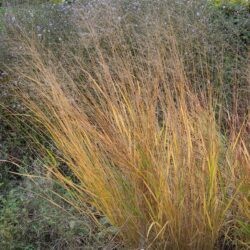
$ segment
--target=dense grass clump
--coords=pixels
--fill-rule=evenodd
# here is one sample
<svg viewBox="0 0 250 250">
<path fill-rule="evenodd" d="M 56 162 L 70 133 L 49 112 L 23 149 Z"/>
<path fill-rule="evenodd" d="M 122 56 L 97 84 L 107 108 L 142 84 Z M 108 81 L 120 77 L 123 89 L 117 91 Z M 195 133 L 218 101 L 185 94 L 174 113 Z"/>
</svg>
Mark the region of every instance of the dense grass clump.
<svg viewBox="0 0 250 250">
<path fill-rule="evenodd" d="M 18 72 L 19 82 L 13 89 L 26 108 L 33 125 L 39 135 L 48 138 L 55 148 L 40 145 L 54 162 L 50 165 L 47 161 L 45 165 L 46 177 L 60 182 L 75 197 L 69 201 L 98 224 L 99 216 L 105 216 L 110 223 L 118 229 L 117 233 L 127 249 L 210 249 L 227 247 L 246 247 L 249 243 L 249 169 L 250 165 L 247 130 L 249 125 L 244 100 L 238 103 L 238 97 L 247 95 L 247 76 L 235 74 L 232 78 L 225 73 L 225 69 L 236 70 L 244 60 L 223 39 L 223 35 L 210 39 L 209 33 L 214 29 L 206 29 L 205 23 L 211 19 L 209 7 L 192 2 L 184 15 L 178 15 L 175 11 L 182 7 L 172 1 L 160 1 L 153 6 L 146 1 L 141 4 L 134 2 L 118 3 L 106 2 L 81 5 L 72 10 L 76 18 L 72 20 L 75 26 L 74 40 L 66 39 L 64 44 L 60 42 L 54 50 L 44 46 L 46 41 L 28 33 L 19 26 L 10 27 L 22 50 L 14 71 Z M 239 57 L 234 64 L 226 64 L 224 59 L 231 57 L 234 52 Z M 65 163 L 68 171 L 62 171 L 55 160 Z M 228 99 L 226 90 L 233 91 Z M 201 10 L 204 10 L 204 17 L 200 19 Z M 215 45 L 218 40 L 224 44 Z M 18 28 L 19 36 L 14 32 Z"/>
</svg>

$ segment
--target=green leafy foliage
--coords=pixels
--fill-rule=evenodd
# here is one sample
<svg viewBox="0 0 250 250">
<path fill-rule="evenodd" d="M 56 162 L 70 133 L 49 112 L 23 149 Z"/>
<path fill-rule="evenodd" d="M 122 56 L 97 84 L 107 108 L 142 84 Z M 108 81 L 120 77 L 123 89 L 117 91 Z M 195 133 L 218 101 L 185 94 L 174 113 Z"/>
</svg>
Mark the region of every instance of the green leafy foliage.
<svg viewBox="0 0 250 250">
<path fill-rule="evenodd" d="M 221 15 L 223 15 L 225 19 L 225 21 L 229 22 L 234 28 L 234 33 L 231 33 L 232 35 L 236 41 L 240 41 L 246 45 L 247 46 L 249 45 L 250 41 L 250 4 L 249 6 L 238 4 L 234 4 L 228 3 L 226 4 L 218 6 L 221 13 Z M 226 31 L 230 34 L 230 30 Z"/>
<path fill-rule="evenodd" d="M 229 5 L 227 4 L 238 6 L 236 5 L 248 6 L 249 8 L 250 4 L 248 0 L 213 0 L 213 1 L 216 6 Z"/>
<path fill-rule="evenodd" d="M 6 195 L 0 195 L 0 249 L 49 249 L 77 249 L 81 248 L 88 249 L 96 249 L 109 243 L 109 241 L 113 236 L 116 231 L 109 225 L 103 225 L 103 230 L 96 230 L 95 226 L 84 215 L 80 215 L 73 207 L 61 202 L 61 208 L 54 205 L 45 199 L 38 196 L 40 193 L 32 183 L 26 184 L 23 183 L 22 186 L 13 187 Z M 34 192 L 35 189 L 39 192 Z"/>
</svg>

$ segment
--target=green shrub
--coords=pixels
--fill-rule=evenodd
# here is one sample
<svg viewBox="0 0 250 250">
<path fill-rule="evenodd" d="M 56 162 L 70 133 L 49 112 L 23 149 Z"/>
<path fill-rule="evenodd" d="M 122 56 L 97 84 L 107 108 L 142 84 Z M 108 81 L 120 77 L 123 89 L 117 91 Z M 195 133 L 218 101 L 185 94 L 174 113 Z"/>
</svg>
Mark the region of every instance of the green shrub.
<svg viewBox="0 0 250 250">
<path fill-rule="evenodd" d="M 222 27 L 222 29 L 224 28 L 228 35 L 231 35 L 234 41 L 241 42 L 247 46 L 250 44 L 250 17 L 249 19 L 250 13 L 250 4 L 247 6 L 239 4 L 226 3 L 228 4 L 219 5 L 219 10 L 224 20 L 224 23 L 229 23 L 231 26 L 231 30 L 226 27 L 225 28 L 225 24 L 221 23 Z"/>
<path fill-rule="evenodd" d="M 230 5 L 239 5 L 246 6 L 250 7 L 250 5 L 249 0 L 213 0 L 214 4 L 217 6 Z"/>
<path fill-rule="evenodd" d="M 80 214 L 72 207 L 62 202 L 56 203 L 61 205 L 61 208 L 57 207 L 42 197 L 40 197 L 41 193 L 32 183 L 24 184 L 13 188 L 6 195 L 0 195 L 0 249 L 10 250 L 11 249 L 56 249 L 60 250 L 65 249 L 77 249 L 81 248 L 88 249 L 98 249 L 115 242 L 109 242 L 113 236 L 115 231 L 101 220 L 100 223 L 103 223 L 103 228 L 96 230 L 91 221 L 85 216 Z M 45 187 L 47 193 L 49 192 L 47 183 Z"/>
</svg>

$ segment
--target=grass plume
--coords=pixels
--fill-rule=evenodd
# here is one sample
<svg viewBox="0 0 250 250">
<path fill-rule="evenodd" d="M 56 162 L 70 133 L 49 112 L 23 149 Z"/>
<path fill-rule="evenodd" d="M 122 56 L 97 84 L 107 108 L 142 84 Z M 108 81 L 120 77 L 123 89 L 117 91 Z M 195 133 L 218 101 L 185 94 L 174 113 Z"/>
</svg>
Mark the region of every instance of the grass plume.
<svg viewBox="0 0 250 250">
<path fill-rule="evenodd" d="M 64 184 L 66 188 L 75 190 L 77 199 L 94 207 L 119 229 L 126 245 L 135 248 L 168 249 L 213 249 L 221 236 L 227 233 L 229 224 L 236 226 L 235 217 L 249 219 L 248 205 L 250 199 L 240 191 L 249 184 L 249 153 L 243 137 L 247 122 L 246 118 L 241 131 L 234 131 L 234 136 L 228 137 L 223 133 L 218 118 L 217 105 L 219 101 L 216 95 L 206 67 L 202 66 L 202 76 L 198 78 L 204 88 L 197 88 L 192 81 L 196 79 L 195 68 L 190 76 L 186 70 L 176 37 L 170 25 L 167 33 L 159 22 L 156 29 L 140 34 L 130 27 L 125 30 L 106 21 L 112 28 L 110 34 L 104 35 L 93 25 L 88 26 L 86 38 L 78 37 L 79 54 L 75 54 L 70 58 L 62 56 L 61 60 L 48 51 L 35 38 L 26 40 L 22 38 L 25 55 L 22 61 L 22 67 L 17 69 L 23 83 L 19 85 L 18 94 L 40 125 L 40 129 L 51 137 L 59 152 L 57 156 L 66 163 L 77 181 L 72 180 L 55 167 L 49 168 L 50 174 Z M 80 55 L 85 52 L 85 57 Z"/>
</svg>

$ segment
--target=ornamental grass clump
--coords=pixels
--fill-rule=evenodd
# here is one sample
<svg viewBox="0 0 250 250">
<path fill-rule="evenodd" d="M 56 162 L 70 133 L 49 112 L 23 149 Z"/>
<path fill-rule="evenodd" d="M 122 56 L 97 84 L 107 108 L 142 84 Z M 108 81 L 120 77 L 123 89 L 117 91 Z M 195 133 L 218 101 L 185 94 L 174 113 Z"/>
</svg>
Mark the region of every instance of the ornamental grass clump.
<svg viewBox="0 0 250 250">
<path fill-rule="evenodd" d="M 212 249 L 216 246 L 226 244 L 237 244 L 240 240 L 247 245 L 245 238 L 236 238 L 237 218 L 244 221 L 250 220 L 247 210 L 249 203 L 247 195 L 240 190 L 248 185 L 249 177 L 249 155 L 243 135 L 247 124 L 245 119 L 239 131 L 233 131 L 229 137 L 222 129 L 218 118 L 224 107 L 218 110 L 220 103 L 207 69 L 205 65 L 200 75 L 194 70 L 189 74 L 185 69 L 182 54 L 171 23 L 165 31 L 160 24 L 145 33 L 137 32 L 133 26 L 121 29 L 119 25 L 114 24 L 106 29 L 107 34 L 94 25 L 89 25 L 74 44 L 78 48 L 77 53 L 69 52 L 69 47 L 62 47 L 60 59 L 42 46 L 41 40 L 21 38 L 23 51 L 21 67 L 16 67 L 20 80 L 16 92 L 28 109 L 39 133 L 50 137 L 57 150 L 49 151 L 54 157 L 66 164 L 72 176 L 68 175 L 55 165 L 47 166 L 48 175 L 60 182 L 69 190 L 74 193 L 76 204 L 97 222 L 97 213 L 107 218 L 116 228 L 127 249 Z M 199 87 L 193 84 L 194 79 L 201 81 Z M 92 206 L 97 211 L 93 213 Z"/>
</svg>

